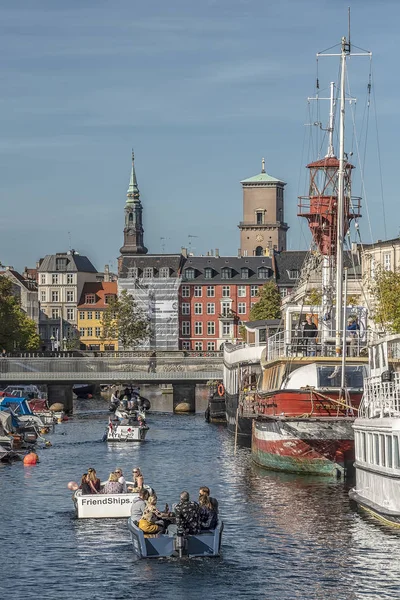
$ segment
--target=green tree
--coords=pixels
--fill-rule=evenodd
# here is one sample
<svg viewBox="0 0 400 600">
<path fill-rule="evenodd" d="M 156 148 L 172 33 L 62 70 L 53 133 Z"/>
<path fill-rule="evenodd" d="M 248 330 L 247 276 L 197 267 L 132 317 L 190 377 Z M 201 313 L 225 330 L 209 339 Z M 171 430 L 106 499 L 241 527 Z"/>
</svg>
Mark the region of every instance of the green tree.
<svg viewBox="0 0 400 600">
<path fill-rule="evenodd" d="M 118 340 L 124 349 L 128 349 L 135 346 L 148 337 L 149 333 L 149 325 L 148 320 L 143 311 L 139 309 L 136 302 L 133 297 L 124 290 L 119 296 L 110 301 L 102 316 L 103 333 L 102 337 L 103 341 Z"/>
<path fill-rule="evenodd" d="M 400 333 L 400 270 L 390 271 L 384 270 L 381 266 L 376 269 L 375 275 L 369 287 L 369 290 L 374 300 L 375 305 L 372 314 L 372 319 L 390 333 Z"/>
<path fill-rule="evenodd" d="M 34 351 L 38 349 L 40 344 L 40 338 L 37 332 L 35 322 L 27 316 L 21 308 L 18 300 L 13 294 L 13 287 L 11 281 L 5 277 L 0 276 L 0 347 L 8 352 L 17 351 Z"/>
<path fill-rule="evenodd" d="M 259 300 L 250 310 L 250 321 L 270 319 L 279 319 L 281 316 L 281 298 L 278 287 L 274 282 L 270 281 L 263 285 L 258 294 Z"/>
<path fill-rule="evenodd" d="M 317 306 L 321 305 L 322 301 L 322 290 L 318 290 L 317 288 L 311 288 L 306 298 L 305 303 L 308 305 L 313 306 Z"/>
</svg>

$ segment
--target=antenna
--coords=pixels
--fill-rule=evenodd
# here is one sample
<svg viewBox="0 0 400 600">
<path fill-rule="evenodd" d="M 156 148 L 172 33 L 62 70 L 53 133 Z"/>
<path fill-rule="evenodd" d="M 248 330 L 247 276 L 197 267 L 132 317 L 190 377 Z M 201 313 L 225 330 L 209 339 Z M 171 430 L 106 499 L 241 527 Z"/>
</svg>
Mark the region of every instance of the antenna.
<svg viewBox="0 0 400 600">
<path fill-rule="evenodd" d="M 68 230 L 68 235 L 69 247 L 70 252 L 72 249 L 71 234 L 70 230 L 69 232 Z"/>
<path fill-rule="evenodd" d="M 192 249 L 192 239 L 194 238 L 198 238 L 198 236 L 194 235 L 190 235 L 189 233 L 188 238 L 188 248 L 190 253 Z"/>
<path fill-rule="evenodd" d="M 164 237 L 160 237 L 161 249 L 162 253 L 164 254 L 165 252 L 166 242 L 169 238 Z"/>
<path fill-rule="evenodd" d="M 351 9 L 349 5 L 348 10 L 348 48 L 349 54 L 351 51 L 351 43 L 350 32 L 351 26 L 350 28 L 351 22 Z"/>
</svg>

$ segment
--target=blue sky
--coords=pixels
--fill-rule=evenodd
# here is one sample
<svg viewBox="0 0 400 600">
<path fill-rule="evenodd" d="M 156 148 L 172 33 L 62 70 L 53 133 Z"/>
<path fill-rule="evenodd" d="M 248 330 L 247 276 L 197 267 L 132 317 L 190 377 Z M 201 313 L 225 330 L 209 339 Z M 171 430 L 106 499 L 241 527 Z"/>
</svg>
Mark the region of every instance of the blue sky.
<svg viewBox="0 0 400 600">
<path fill-rule="evenodd" d="M 135 150 L 137 176 L 144 208 L 145 242 L 150 252 L 161 252 L 163 236 L 166 252 L 175 252 L 187 244 L 190 233 L 196 254 L 218 247 L 223 255 L 235 254 L 239 245 L 238 223 L 243 212 L 240 180 L 259 173 L 263 155 L 268 173 L 287 181 L 285 218 L 289 225 L 288 250 L 307 247 L 306 227 L 297 216 L 297 195 L 305 193 L 304 165 L 315 157 L 308 149 L 310 145 L 306 96 L 313 95 L 316 75 L 315 53 L 339 42 L 347 27 L 347 1 L 283 0 L 276 2 L 265 0 L 155 0 L 151 2 L 90 0 L 13 0 L 0 8 L 0 91 L 1 262 L 21 268 L 34 265 L 40 256 L 73 247 L 89 257 L 100 271 L 107 262 L 114 268 L 122 244 L 123 211 L 130 174 L 131 147 Z M 352 2 L 352 42 L 373 51 L 374 88 L 377 116 L 370 114 L 365 182 L 369 220 L 365 204 L 360 226 L 363 241 L 399 235 L 397 200 L 398 138 L 400 115 L 398 69 L 398 29 L 400 5 L 396 0 L 358 0 Z M 369 59 L 351 59 L 352 92 L 359 100 L 355 117 L 361 121 L 369 69 Z M 318 61 L 321 91 L 338 75 L 335 58 Z M 382 209 L 379 158 L 382 165 L 386 228 Z M 327 103 L 321 103 L 324 118 L 328 111 Z M 380 157 L 377 151 L 376 129 L 379 133 Z"/>
</svg>

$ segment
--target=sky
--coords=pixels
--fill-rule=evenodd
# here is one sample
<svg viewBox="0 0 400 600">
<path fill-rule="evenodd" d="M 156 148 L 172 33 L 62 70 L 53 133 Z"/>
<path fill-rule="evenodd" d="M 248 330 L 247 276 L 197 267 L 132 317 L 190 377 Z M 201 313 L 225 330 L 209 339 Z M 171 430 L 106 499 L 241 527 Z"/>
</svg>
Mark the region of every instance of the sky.
<svg viewBox="0 0 400 600">
<path fill-rule="evenodd" d="M 307 227 L 297 215 L 297 196 L 306 193 L 307 162 L 325 155 L 325 141 L 314 125 L 316 104 L 306 100 L 315 93 L 316 53 L 339 43 L 342 35 L 347 35 L 347 6 L 351 5 L 351 42 L 372 52 L 373 83 L 369 110 L 365 103 L 370 67 L 370 58 L 351 58 L 349 65 L 349 94 L 357 98 L 357 104 L 349 102 L 347 151 L 354 151 L 353 162 L 357 167 L 357 149 L 365 174 L 358 168 L 356 196 L 365 191 L 360 229 L 363 242 L 398 237 L 398 133 L 400 126 L 398 63 L 398 30 L 400 3 L 396 0 L 327 0 L 154 0 L 144 3 L 136 0 L 15 0 L 0 4 L 0 216 L 1 262 L 19 269 L 34 265 L 41 256 L 73 248 L 90 258 L 99 271 L 108 263 L 115 270 L 123 236 L 124 207 L 131 168 L 131 148 L 135 151 L 136 172 L 144 211 L 145 243 L 150 253 L 179 252 L 183 245 L 199 255 L 218 247 L 222 255 L 235 255 L 240 244 L 237 225 L 242 219 L 241 180 L 261 172 L 261 157 L 265 157 L 267 173 L 285 181 L 285 220 L 289 225 L 288 250 L 308 247 Z M 319 94 L 326 96 L 329 82 L 338 79 L 338 58 L 325 58 L 318 61 Z M 326 126 L 329 102 L 318 102 L 321 122 Z M 353 113 L 357 134 L 352 133 Z"/>
</svg>

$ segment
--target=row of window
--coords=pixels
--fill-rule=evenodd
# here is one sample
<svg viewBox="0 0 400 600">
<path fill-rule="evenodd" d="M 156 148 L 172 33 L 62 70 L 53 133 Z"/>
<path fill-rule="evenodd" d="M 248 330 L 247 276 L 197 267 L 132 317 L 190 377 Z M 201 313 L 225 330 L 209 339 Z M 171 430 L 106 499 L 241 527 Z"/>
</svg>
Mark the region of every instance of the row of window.
<svg viewBox="0 0 400 600">
<path fill-rule="evenodd" d="M 181 329 L 182 335 L 191 335 L 191 325 L 190 321 L 185 321 L 181 323 Z M 206 326 L 207 335 L 216 335 L 216 325 L 214 321 L 209 321 L 205 324 Z M 230 336 L 232 333 L 232 323 L 222 323 L 222 336 Z M 203 335 L 203 322 L 194 322 L 194 335 Z"/>
<path fill-rule="evenodd" d="M 237 286 L 237 293 L 238 297 L 247 297 L 247 289 L 249 286 Z M 194 297 L 203 297 L 203 286 L 193 286 L 193 293 Z M 181 289 L 181 293 L 182 297 L 190 297 L 191 286 L 183 285 Z M 206 297 L 215 297 L 215 286 L 206 286 Z M 222 297 L 230 297 L 231 293 L 231 286 L 222 286 Z M 256 297 L 260 286 L 256 285 L 250 285 L 250 296 L 252 297 Z"/>
<path fill-rule="evenodd" d="M 231 311 L 231 302 L 221 302 L 221 315 L 228 315 Z M 247 304 L 244 302 L 238 302 L 237 307 L 237 314 L 241 315 L 245 315 L 247 312 Z M 215 303 L 206 303 L 205 308 L 205 314 L 212 315 L 216 314 L 215 311 Z M 181 308 L 181 315 L 190 315 L 191 309 L 190 303 L 182 303 Z M 203 303 L 194 303 L 194 315 L 203 315 Z M 255 303 L 251 303 L 252 307 Z"/>
<path fill-rule="evenodd" d="M 49 301 L 54 302 L 59 302 L 61 298 L 61 291 L 59 290 L 52 290 L 49 295 Z M 65 301 L 68 302 L 74 302 L 75 300 L 75 291 L 73 290 L 66 290 L 65 295 Z M 41 302 L 46 302 L 47 300 L 47 291 L 45 290 L 41 290 L 40 294 L 40 298 Z"/>
<path fill-rule="evenodd" d="M 95 320 L 100 320 L 101 318 L 101 311 L 79 311 L 79 319 L 82 320 L 86 319 L 91 321 L 94 317 Z"/>
<path fill-rule="evenodd" d="M 360 431 L 355 431 L 356 459 L 369 464 L 390 468 L 400 469 L 399 435 L 371 433 Z"/>
<path fill-rule="evenodd" d="M 80 337 L 93 337 L 93 330 L 96 338 L 100 338 L 101 336 L 101 328 L 99 327 L 94 327 L 96 328 L 91 327 L 85 328 L 81 327 L 79 330 Z"/>
<path fill-rule="evenodd" d="M 221 279 L 231 279 L 233 275 L 236 271 L 229 267 L 223 267 L 220 272 Z M 257 279 L 269 279 L 269 269 L 266 267 L 259 267 L 257 270 Z M 188 280 L 195 279 L 196 275 L 198 272 L 195 268 L 189 267 L 184 270 L 184 277 Z M 204 279 L 212 279 L 217 273 L 214 268 L 208 267 L 204 269 Z M 241 268 L 240 273 L 241 279 L 248 279 L 250 275 L 250 271 L 249 268 Z"/>
<path fill-rule="evenodd" d="M 74 320 L 75 318 L 75 310 L 72 308 L 67 308 L 66 313 L 66 319 L 70 321 Z M 54 319 L 59 319 L 61 316 L 61 310 L 58 308 L 53 308 L 51 311 L 51 318 Z"/>
<path fill-rule="evenodd" d="M 40 284 L 43 285 L 50 284 L 55 285 L 63 283 L 63 275 L 57 273 L 48 275 L 43 272 L 40 276 Z M 75 274 L 71 273 L 66 273 L 66 284 L 75 284 Z"/>
<path fill-rule="evenodd" d="M 203 351 L 203 342 L 201 341 L 195 341 L 193 349 L 196 351 Z M 207 341 L 206 346 L 206 350 L 209 351 L 215 351 L 215 342 L 213 341 Z M 189 341 L 183 341 L 182 344 L 182 349 L 185 350 L 191 350 L 191 342 Z"/>
</svg>

